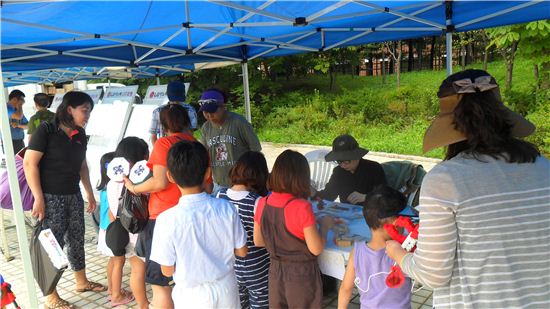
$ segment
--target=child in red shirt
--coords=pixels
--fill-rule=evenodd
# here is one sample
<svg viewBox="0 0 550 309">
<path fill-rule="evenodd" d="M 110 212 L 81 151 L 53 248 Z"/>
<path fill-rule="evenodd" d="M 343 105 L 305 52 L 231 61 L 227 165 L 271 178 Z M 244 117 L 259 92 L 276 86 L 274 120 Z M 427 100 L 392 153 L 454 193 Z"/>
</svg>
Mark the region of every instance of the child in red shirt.
<svg viewBox="0 0 550 309">
<path fill-rule="evenodd" d="M 291 150 L 287 150 L 277 157 L 271 174 L 268 181 L 268 187 L 272 190 L 272 194 L 260 200 L 254 217 L 254 245 L 261 247 L 265 246 L 270 255 L 270 265 L 268 279 L 269 307 L 306 308 L 322 308 L 322 286 L 317 257 L 323 250 L 326 239 L 326 234 L 333 224 L 333 218 L 326 216 L 320 221 L 320 230 L 318 231 L 314 214 L 310 203 L 306 200 L 310 193 L 310 172 L 309 165 L 305 157 L 299 153 Z"/>
</svg>

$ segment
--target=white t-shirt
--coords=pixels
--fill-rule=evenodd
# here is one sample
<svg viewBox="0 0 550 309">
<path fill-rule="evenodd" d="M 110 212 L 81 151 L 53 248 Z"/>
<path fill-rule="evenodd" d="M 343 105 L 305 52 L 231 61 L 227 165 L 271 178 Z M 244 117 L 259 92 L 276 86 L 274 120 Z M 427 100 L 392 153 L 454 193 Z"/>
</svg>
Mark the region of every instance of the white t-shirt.
<svg viewBox="0 0 550 309">
<path fill-rule="evenodd" d="M 168 266 L 177 265 L 173 278 L 176 284 L 182 287 L 194 287 L 204 283 L 218 281 L 234 270 L 234 249 L 244 247 L 246 243 L 246 235 L 235 207 L 226 200 L 216 199 L 203 192 L 199 194 L 185 195 L 181 197 L 177 205 L 163 212 L 157 217 L 153 236 L 151 254 L 150 259 L 162 265 Z"/>
</svg>

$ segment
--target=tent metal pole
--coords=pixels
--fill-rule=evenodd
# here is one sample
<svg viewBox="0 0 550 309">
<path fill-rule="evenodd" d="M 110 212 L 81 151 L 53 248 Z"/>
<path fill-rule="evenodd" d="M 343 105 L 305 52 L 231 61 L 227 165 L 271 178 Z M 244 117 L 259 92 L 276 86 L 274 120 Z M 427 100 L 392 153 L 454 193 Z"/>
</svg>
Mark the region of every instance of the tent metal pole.
<svg viewBox="0 0 550 309">
<path fill-rule="evenodd" d="M 376 4 L 358 0 L 352 0 L 356 3 L 373 9 L 378 11 L 382 13 L 386 13 L 390 14 L 410 20 L 420 23 L 428 25 L 441 29 L 445 29 L 446 28 L 442 25 L 436 22 L 414 16 L 415 15 L 403 13 L 395 10 L 387 10 L 383 7 Z"/>
<path fill-rule="evenodd" d="M 454 30 L 454 26 L 452 23 L 452 17 L 453 13 L 452 6 L 452 1 L 445 1 L 446 9 L 445 7 L 446 21 L 446 70 L 447 76 L 451 75 L 453 71 L 452 63 L 452 33 Z"/>
<path fill-rule="evenodd" d="M 376 10 L 370 10 L 372 11 L 368 11 L 353 13 L 331 16 L 316 18 L 315 21 L 317 23 L 327 22 L 340 20 L 355 17 L 359 17 L 371 15 L 380 14 L 380 12 Z M 396 7 L 392 10 L 397 11 L 419 8 L 417 7 L 426 7 L 426 3 L 417 3 L 419 4 L 415 4 L 409 5 Z M 440 6 L 442 4 L 438 2 L 436 6 Z"/>
<path fill-rule="evenodd" d="M 241 64 L 242 69 L 243 83 L 244 94 L 245 106 L 245 114 L 247 121 L 251 123 L 251 112 L 250 99 L 249 88 L 248 69 L 248 65 L 246 61 L 243 61 Z"/>
<path fill-rule="evenodd" d="M 220 36 L 229 31 L 233 28 L 231 27 L 226 27 L 209 39 L 202 43 L 197 47 L 193 49 L 193 53 L 198 51 L 209 44 Z M 238 20 L 237 19 L 237 23 L 241 23 L 246 21 L 247 20 L 251 17 L 255 15 L 254 13 L 247 13 L 247 14 Z M 269 6 L 270 5 L 276 1 L 274 0 L 269 0 L 262 4 L 258 9 L 262 10 Z"/>
<path fill-rule="evenodd" d="M 20 254 L 23 263 L 24 269 L 25 280 L 27 288 L 27 295 L 29 299 L 30 308 L 38 308 L 38 302 L 30 256 L 29 246 L 25 224 L 18 178 L 15 165 L 15 160 L 13 144 L 11 143 L 12 139 L 7 109 L 7 98 L 4 90 L 2 91 L 0 103 L 1 131 L 2 141 L 8 141 L 3 143 L 5 152 L 5 157 L 8 175 L 9 184 L 13 207 L 15 221 Z M 2 71 L 0 67 L 0 89 L 4 89 L 4 85 L 2 75 Z"/>
<path fill-rule="evenodd" d="M 544 1 L 545 0 L 532 0 L 510 8 L 480 17 L 480 18 L 469 20 L 460 24 L 458 24 L 455 26 L 458 30 L 459 29 L 472 24 L 478 23 L 478 22 L 494 18 L 495 17 L 522 9 L 534 5 Z"/>
<path fill-rule="evenodd" d="M 447 76 L 451 75 L 453 73 L 452 62 L 452 32 L 447 32 L 446 35 L 446 68 Z"/>
<path fill-rule="evenodd" d="M 369 30 L 354 36 L 350 38 L 345 39 L 339 42 L 335 43 L 330 46 L 326 48 L 324 48 L 324 50 L 328 50 L 335 47 L 363 36 L 373 32 L 371 31 L 373 30 Z M 382 29 L 399 22 L 405 19 L 405 17 L 401 17 L 391 21 L 390 21 L 379 26 L 375 28 L 377 29 Z M 429 7 L 424 8 L 414 12 L 410 13 L 409 16 L 414 16 L 420 14 L 433 8 L 440 5 L 436 4 Z M 328 29 L 322 29 L 326 31 Z"/>
</svg>

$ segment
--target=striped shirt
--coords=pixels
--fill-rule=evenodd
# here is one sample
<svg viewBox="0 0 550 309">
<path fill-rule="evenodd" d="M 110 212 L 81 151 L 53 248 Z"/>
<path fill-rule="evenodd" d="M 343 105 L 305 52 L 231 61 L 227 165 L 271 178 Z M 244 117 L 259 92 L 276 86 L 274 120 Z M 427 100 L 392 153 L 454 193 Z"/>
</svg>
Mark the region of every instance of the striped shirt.
<svg viewBox="0 0 550 309">
<path fill-rule="evenodd" d="M 452 159 L 440 163 L 427 174 L 423 182 L 420 197 L 420 224 L 417 250 L 412 254 L 407 254 L 400 263 L 403 271 L 426 285 L 434 289 L 433 304 L 435 308 L 550 308 L 550 163 L 545 157 L 538 157 L 535 163 L 509 163 L 486 156 L 481 156 L 483 163 L 463 153 Z"/>
<path fill-rule="evenodd" d="M 235 270 L 238 282 L 246 281 L 246 282 L 260 285 L 267 283 L 267 279 L 269 266 L 269 255 L 267 251 L 264 247 L 256 247 L 253 242 L 254 216 L 254 211 L 260 196 L 254 193 L 245 191 L 235 191 L 231 189 L 224 188 L 219 192 L 217 197 L 228 200 L 236 207 L 247 236 L 248 255 L 244 258 L 236 257 Z"/>
</svg>

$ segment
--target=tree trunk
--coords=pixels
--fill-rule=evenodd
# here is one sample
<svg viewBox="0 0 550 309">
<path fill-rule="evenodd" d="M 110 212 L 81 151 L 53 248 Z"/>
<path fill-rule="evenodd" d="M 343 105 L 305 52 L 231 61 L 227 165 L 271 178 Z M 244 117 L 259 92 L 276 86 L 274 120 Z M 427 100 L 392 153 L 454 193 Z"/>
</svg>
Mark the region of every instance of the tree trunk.
<svg viewBox="0 0 550 309">
<path fill-rule="evenodd" d="M 486 48 L 484 52 L 483 63 L 483 70 L 485 70 L 486 72 L 487 68 L 488 58 L 489 50 L 487 49 Z"/>
<path fill-rule="evenodd" d="M 433 70 L 434 70 L 434 65 L 435 49 L 436 37 L 432 35 L 431 40 L 430 58 L 430 69 Z"/>
<path fill-rule="evenodd" d="M 541 88 L 542 90 L 546 90 L 550 89 L 550 62 L 546 62 L 542 64 L 542 76 L 540 77 L 541 83 Z"/>
<path fill-rule="evenodd" d="M 375 76 L 375 66 L 374 62 L 375 60 L 372 53 L 370 53 L 368 59 L 368 63 L 369 64 L 365 65 L 367 70 L 367 75 L 369 75 L 369 71 L 371 76 Z"/>
<path fill-rule="evenodd" d="M 466 68 L 466 45 L 465 47 L 464 45 L 460 47 L 460 67 L 462 70 L 463 72 Z"/>
<path fill-rule="evenodd" d="M 414 66 L 414 55 L 413 40 L 409 40 L 407 41 L 408 51 L 408 72 L 410 72 L 413 70 Z"/>
<path fill-rule="evenodd" d="M 470 64 L 476 62 L 476 56 L 475 51 L 476 51 L 474 42 L 473 42 L 468 45 L 469 54 L 470 56 L 468 60 L 468 64 Z"/>
<path fill-rule="evenodd" d="M 418 59 L 418 69 L 421 70 L 423 69 L 423 58 L 424 42 L 424 38 L 420 38 L 418 41 L 417 47 Z"/>
<path fill-rule="evenodd" d="M 332 91 L 334 86 L 335 80 L 335 74 L 333 65 L 330 65 L 329 68 L 329 75 L 330 79 L 329 90 Z"/>
<path fill-rule="evenodd" d="M 507 70 L 506 75 L 506 89 L 509 90 L 512 88 L 513 69 L 515 56 L 517 48 L 519 42 L 517 41 L 516 41 L 512 43 L 508 57 L 504 59 L 506 59 L 506 66 Z"/>
<path fill-rule="evenodd" d="M 402 49 L 402 42 L 400 41 L 398 41 L 397 52 L 398 54 L 396 63 L 396 85 L 398 89 L 400 86 L 400 77 L 401 67 Z"/>
</svg>

